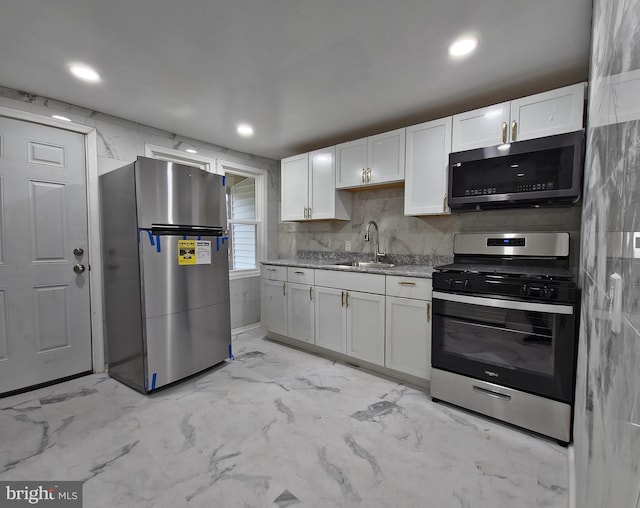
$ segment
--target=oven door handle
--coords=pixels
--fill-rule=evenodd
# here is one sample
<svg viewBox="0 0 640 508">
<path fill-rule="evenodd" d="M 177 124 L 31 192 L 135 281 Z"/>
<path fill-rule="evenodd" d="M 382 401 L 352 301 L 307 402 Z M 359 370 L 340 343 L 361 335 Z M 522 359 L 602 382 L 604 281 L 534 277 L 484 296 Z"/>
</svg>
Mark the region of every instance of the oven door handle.
<svg viewBox="0 0 640 508">
<path fill-rule="evenodd" d="M 454 294 L 438 292 L 434 291 L 432 295 L 433 300 L 437 299 L 447 301 L 477 305 L 518 310 L 540 312 L 556 314 L 574 315 L 574 307 L 570 305 L 548 304 L 510 300 Z"/>
</svg>

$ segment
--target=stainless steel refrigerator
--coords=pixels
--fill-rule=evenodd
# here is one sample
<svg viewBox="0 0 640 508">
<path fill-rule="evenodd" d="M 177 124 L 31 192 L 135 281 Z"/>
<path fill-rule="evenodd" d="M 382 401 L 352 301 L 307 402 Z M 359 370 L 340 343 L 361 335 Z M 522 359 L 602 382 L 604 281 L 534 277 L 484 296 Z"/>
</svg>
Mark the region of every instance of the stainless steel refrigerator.
<svg viewBox="0 0 640 508">
<path fill-rule="evenodd" d="M 224 361 L 229 356 L 231 337 L 224 177 L 191 167 L 142 157 L 135 162 L 100 176 L 100 186 L 108 375 L 135 389 L 147 393 Z"/>
</svg>

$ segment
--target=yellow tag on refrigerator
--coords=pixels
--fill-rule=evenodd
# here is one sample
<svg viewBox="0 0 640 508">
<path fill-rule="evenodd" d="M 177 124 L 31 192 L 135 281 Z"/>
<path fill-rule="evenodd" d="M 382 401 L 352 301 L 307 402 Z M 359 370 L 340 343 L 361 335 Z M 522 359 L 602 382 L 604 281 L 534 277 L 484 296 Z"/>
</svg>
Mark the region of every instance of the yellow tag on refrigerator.
<svg viewBox="0 0 640 508">
<path fill-rule="evenodd" d="M 178 261 L 179 265 L 194 265 L 197 263 L 196 252 L 196 240 L 178 240 Z"/>
</svg>

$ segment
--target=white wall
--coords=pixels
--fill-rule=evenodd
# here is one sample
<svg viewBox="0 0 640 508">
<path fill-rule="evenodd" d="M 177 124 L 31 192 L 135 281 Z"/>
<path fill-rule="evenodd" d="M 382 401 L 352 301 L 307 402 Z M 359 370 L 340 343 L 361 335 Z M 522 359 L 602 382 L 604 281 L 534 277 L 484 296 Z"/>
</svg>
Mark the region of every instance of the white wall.
<svg viewBox="0 0 640 508">
<path fill-rule="evenodd" d="M 191 145 L 197 149 L 199 155 L 212 159 L 217 159 L 266 170 L 268 175 L 267 202 L 267 257 L 276 259 L 278 251 L 278 205 L 280 197 L 279 169 L 280 162 L 232 150 L 125 120 L 73 105 L 3 87 L 0 87 L 0 105 L 5 107 L 49 117 L 54 114 L 66 116 L 76 123 L 96 128 L 97 137 L 97 168 L 100 175 L 136 160 L 137 155 L 145 155 L 145 143 L 179 150 L 186 145 Z M 230 281 L 231 297 L 231 322 L 234 329 L 258 322 L 260 318 L 260 285 L 258 277 Z"/>
</svg>

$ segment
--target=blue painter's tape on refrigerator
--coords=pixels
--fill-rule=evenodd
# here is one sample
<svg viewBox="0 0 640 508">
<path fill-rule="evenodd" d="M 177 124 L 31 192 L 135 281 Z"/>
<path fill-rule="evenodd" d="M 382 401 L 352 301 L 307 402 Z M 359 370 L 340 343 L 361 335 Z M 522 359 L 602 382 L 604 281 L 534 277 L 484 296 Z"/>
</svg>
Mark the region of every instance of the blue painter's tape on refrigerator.
<svg viewBox="0 0 640 508">
<path fill-rule="evenodd" d="M 156 386 L 157 375 L 158 374 L 154 372 L 152 375 L 151 391 L 152 390 L 154 390 Z"/>
<path fill-rule="evenodd" d="M 185 240 L 187 240 L 187 235 L 183 235 L 182 239 Z"/>
<path fill-rule="evenodd" d="M 235 358 L 232 352 L 232 344 L 230 343 L 228 347 L 229 351 L 229 359 L 234 360 L 235 360 Z"/>
<path fill-rule="evenodd" d="M 197 237 L 197 241 L 200 241 L 201 239 L 201 235 L 198 235 Z"/>
<path fill-rule="evenodd" d="M 159 235 L 157 235 L 156 238 L 156 250 L 159 254 L 161 251 L 161 240 Z"/>
<path fill-rule="evenodd" d="M 147 231 L 151 247 L 155 245 L 154 236 L 152 232 L 148 230 Z"/>
<path fill-rule="evenodd" d="M 222 177 L 222 186 L 226 186 L 226 177 L 224 174 Z"/>
</svg>

